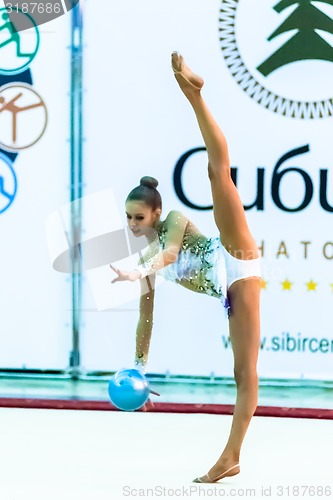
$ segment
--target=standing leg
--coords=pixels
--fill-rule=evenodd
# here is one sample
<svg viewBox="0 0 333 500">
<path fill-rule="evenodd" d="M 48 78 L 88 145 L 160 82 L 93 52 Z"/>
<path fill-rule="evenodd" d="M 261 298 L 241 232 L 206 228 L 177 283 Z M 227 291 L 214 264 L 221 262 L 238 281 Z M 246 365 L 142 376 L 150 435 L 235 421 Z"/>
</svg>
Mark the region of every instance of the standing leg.
<svg viewBox="0 0 333 500">
<path fill-rule="evenodd" d="M 260 291 L 260 283 L 258 279 L 249 279 L 236 282 L 229 289 L 229 297 L 232 311 L 229 321 L 230 336 L 234 357 L 234 374 L 237 390 L 237 394 L 230 435 L 221 455 L 215 464 L 208 472 L 209 478 L 215 478 L 234 465 L 239 463 L 241 448 L 246 432 L 257 406 L 258 396 L 258 386 L 257 363 L 260 338 L 260 317 L 259 313 Z M 201 479 L 205 481 L 205 476 Z"/>
<path fill-rule="evenodd" d="M 248 427 L 257 405 L 258 389 L 257 363 L 260 334 L 260 318 L 259 313 L 260 291 L 260 281 L 256 278 L 237 281 L 231 286 L 228 292 L 231 305 L 230 328 L 230 335 L 234 356 L 234 371 L 237 390 L 237 395 L 229 439 L 219 459 L 206 475 L 198 479 L 199 482 L 211 482 L 220 478 L 237 474 L 241 447 Z M 172 54 L 172 63 L 176 78 L 182 91 L 188 99 L 195 113 L 206 147 L 209 159 L 208 171 L 212 189 L 214 216 L 216 224 L 220 233 L 221 242 L 229 252 L 237 258 L 252 259 L 258 257 L 258 249 L 248 227 L 243 207 L 237 190 L 231 178 L 227 142 L 222 132 L 202 99 L 200 91 L 203 84 L 202 79 L 194 74 L 184 63 L 182 57 L 177 54 Z M 235 467 L 227 472 L 231 467 Z"/>
</svg>

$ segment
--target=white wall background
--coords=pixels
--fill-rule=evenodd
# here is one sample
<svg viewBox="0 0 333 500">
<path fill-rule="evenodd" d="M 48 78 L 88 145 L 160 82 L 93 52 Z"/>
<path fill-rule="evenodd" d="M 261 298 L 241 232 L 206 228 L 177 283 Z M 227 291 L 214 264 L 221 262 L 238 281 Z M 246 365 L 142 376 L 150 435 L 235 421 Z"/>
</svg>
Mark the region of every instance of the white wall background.
<svg viewBox="0 0 333 500">
<path fill-rule="evenodd" d="M 306 120 L 287 118 L 264 109 L 242 91 L 229 72 L 221 50 L 218 31 L 221 1 L 187 0 L 162 3 L 151 0 L 118 2 L 98 1 L 99 22 L 96 22 L 96 2 L 86 0 L 85 5 L 85 154 L 86 192 L 91 193 L 107 188 L 114 189 L 121 211 L 126 196 L 143 175 L 154 175 L 159 181 L 164 203 L 164 216 L 172 209 L 180 209 L 208 235 L 217 235 L 211 212 L 192 210 L 183 205 L 175 195 L 172 180 L 173 170 L 180 156 L 188 150 L 203 145 L 192 111 L 177 87 L 170 66 L 170 55 L 173 49 L 183 53 L 190 65 L 206 79 L 204 97 L 228 138 L 232 165 L 238 168 L 238 185 L 244 205 L 253 203 L 256 191 L 256 168 L 265 167 L 264 211 L 247 210 L 248 220 L 259 247 L 264 243 L 263 275 L 268 284 L 262 295 L 262 341 L 266 343 L 260 354 L 259 374 L 268 377 L 289 377 L 332 378 L 332 282 L 332 260 L 323 256 L 323 246 L 332 240 L 331 224 L 332 214 L 323 210 L 319 203 L 319 168 L 330 170 L 332 165 L 331 148 L 332 119 Z M 166 283 L 157 290 L 154 327 L 148 371 L 164 373 L 199 375 L 232 375 L 232 352 L 223 347 L 223 337 L 228 337 L 228 326 L 219 303 L 214 299 L 194 294 L 170 283 Z M 86 313 L 82 347 L 84 367 L 95 369 L 116 369 L 129 366 L 133 363 L 136 322 L 138 318 L 138 301 L 131 301 L 120 310 Z M 255 63 L 287 40 L 288 34 L 268 47 L 265 40 L 291 11 L 278 16 L 273 9 L 275 2 L 262 2 L 250 9 L 242 0 L 238 2 L 237 38 L 246 63 L 254 73 Z M 297 166 L 310 174 L 314 188 L 313 199 L 307 208 L 300 212 L 290 213 L 280 210 L 271 198 L 272 173 L 279 158 L 289 151 L 308 144 L 311 151 L 285 163 L 282 168 Z M 315 61 L 295 63 L 276 71 L 271 80 L 272 90 L 293 99 L 328 99 L 327 77 L 331 77 L 332 63 Z M 188 161 L 183 177 L 186 195 L 200 205 L 210 204 L 211 198 L 204 153 Z M 297 206 L 303 198 L 304 186 L 299 175 L 290 173 L 281 182 L 281 199 L 288 206 Z M 293 340 L 286 344 L 288 335 L 296 339 L 315 338 L 313 348 L 322 338 L 328 352 L 310 352 L 306 339 L 304 351 L 292 350 Z M 92 293 L 87 289 L 86 308 L 94 309 Z M 333 202 L 332 180 L 329 173 L 328 201 Z M 318 284 L 316 290 L 308 292 L 306 284 L 311 279 Z M 278 253 L 282 240 L 287 248 L 288 256 Z M 293 283 L 290 291 L 281 289 L 285 279 Z M 307 258 L 301 241 L 309 241 Z M 274 348 L 283 338 L 285 342 L 284 348 Z M 333 17 L 333 10 L 325 7 L 327 15 Z M 329 244 L 326 254 L 332 256 L 332 248 Z"/>
<path fill-rule="evenodd" d="M 332 297 L 332 245 L 327 245 L 327 257 L 323 253 L 324 244 L 332 242 L 331 215 L 319 205 L 319 170 L 328 169 L 328 201 L 333 204 L 331 141 L 332 118 L 309 120 L 287 118 L 264 109 L 242 91 L 230 74 L 222 54 L 218 32 L 221 1 L 187 0 L 161 3 L 150 0 L 118 2 L 85 0 L 83 4 L 85 29 L 84 76 L 85 145 L 84 149 L 85 195 L 112 188 L 125 226 L 124 198 L 144 174 L 158 178 L 164 203 L 163 216 L 171 209 L 180 209 L 207 235 L 216 235 L 212 212 L 192 210 L 183 205 L 176 196 L 172 180 L 175 166 L 182 153 L 203 144 L 193 113 L 177 86 L 170 68 L 170 54 L 174 49 L 182 52 L 191 66 L 205 78 L 204 97 L 228 138 L 232 166 L 238 167 L 238 187 L 244 204 L 251 204 L 255 198 L 257 167 L 265 168 L 264 211 L 250 210 L 246 214 L 259 247 L 264 244 L 263 275 L 268 287 L 262 292 L 262 339 L 265 343 L 259 357 L 259 374 L 268 377 L 301 377 L 332 379 Z M 1 253 L 1 332 L 0 367 L 65 367 L 70 347 L 70 290 L 68 277 L 52 270 L 47 253 L 44 225 L 46 217 L 68 201 L 69 160 L 68 129 L 69 97 L 69 37 L 70 19 L 68 15 L 42 26 L 40 51 L 31 66 L 33 84 L 48 104 L 49 122 L 45 135 L 35 146 L 19 154 L 15 166 L 18 182 L 18 194 L 11 208 L 0 215 Z M 197 375 L 232 375 L 232 351 L 223 347 L 228 335 L 228 324 L 218 300 L 192 293 L 170 283 L 162 283 L 157 291 L 149 372 Z M 137 298 L 110 310 L 97 312 L 93 294 L 84 275 L 84 306 L 81 344 L 83 369 L 92 370 L 112 370 L 133 365 L 135 330 L 139 314 Z M 250 10 L 244 0 L 239 0 L 237 10 L 237 38 L 244 60 L 252 72 L 263 84 L 263 79 L 255 69 L 256 61 L 272 50 L 264 40 L 283 20 L 273 12 L 274 1 L 262 2 Z M 280 210 L 271 198 L 271 182 L 275 164 L 287 151 L 309 144 L 310 152 L 287 162 L 282 167 L 299 167 L 310 175 L 314 189 L 312 201 L 304 211 L 290 213 Z M 330 97 L 327 81 L 331 81 L 332 62 L 297 62 L 277 71 L 267 85 L 293 99 L 324 99 Z M 205 153 L 188 160 L 183 176 L 185 194 L 199 205 L 209 205 L 211 200 Z M 281 182 L 281 198 L 286 205 L 295 206 L 302 200 L 304 187 L 299 175 L 289 173 Z M 304 350 L 291 349 L 293 341 L 286 343 L 289 336 L 305 344 Z M 310 352 L 308 339 L 313 339 L 315 348 L 322 342 L 322 351 Z M 306 285 L 311 280 L 317 283 L 316 291 L 308 291 Z M 293 283 L 290 291 L 281 289 L 285 279 Z M 282 240 L 289 255 L 278 254 Z M 326 14 L 333 18 L 333 8 L 326 6 Z M 303 241 L 310 242 L 306 256 Z"/>
</svg>

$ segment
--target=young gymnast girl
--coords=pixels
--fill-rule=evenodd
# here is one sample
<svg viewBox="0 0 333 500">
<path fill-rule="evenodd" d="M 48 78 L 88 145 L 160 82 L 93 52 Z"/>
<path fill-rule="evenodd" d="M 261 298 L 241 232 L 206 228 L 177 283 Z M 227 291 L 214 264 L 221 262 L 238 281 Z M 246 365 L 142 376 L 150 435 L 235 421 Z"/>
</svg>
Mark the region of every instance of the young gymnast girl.
<svg viewBox="0 0 333 500">
<path fill-rule="evenodd" d="M 126 202 L 126 210 L 129 227 L 136 236 L 144 235 L 150 229 L 156 230 L 160 251 L 152 250 L 145 255 L 140 265 L 131 271 L 124 271 L 111 266 L 117 275 L 112 282 L 141 279 L 142 293 L 140 300 L 140 318 L 138 323 L 136 341 L 136 365 L 143 370 L 147 361 L 153 320 L 155 273 L 163 271 L 163 276 L 191 290 L 220 298 L 228 314 L 230 335 L 234 358 L 234 374 L 237 390 L 237 395 L 229 438 L 220 456 L 209 472 L 193 481 L 203 483 L 212 483 L 229 476 L 233 476 L 241 472 L 239 463 L 241 447 L 248 427 L 257 405 L 258 393 L 257 363 L 260 334 L 260 270 L 258 248 L 250 232 L 238 192 L 231 178 L 227 141 L 207 107 L 201 95 L 203 84 L 202 78 L 194 74 L 184 62 L 183 57 L 175 52 L 172 56 L 172 67 L 179 86 L 193 108 L 208 154 L 208 174 L 211 186 L 214 218 L 220 238 L 207 238 L 180 211 L 170 211 L 165 220 L 161 220 L 162 203 L 160 194 L 156 189 L 158 182 L 152 177 L 142 177 L 140 184 L 129 193 Z M 146 280 L 150 279 L 150 286 L 148 294 Z"/>
</svg>

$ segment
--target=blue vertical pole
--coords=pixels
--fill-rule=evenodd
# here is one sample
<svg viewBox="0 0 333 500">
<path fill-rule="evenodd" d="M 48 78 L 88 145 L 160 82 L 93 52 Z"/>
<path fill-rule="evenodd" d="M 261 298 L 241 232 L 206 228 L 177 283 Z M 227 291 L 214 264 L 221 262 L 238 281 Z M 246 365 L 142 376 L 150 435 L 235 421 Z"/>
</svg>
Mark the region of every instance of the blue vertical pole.
<svg viewBox="0 0 333 500">
<path fill-rule="evenodd" d="M 82 208 L 80 200 L 82 196 L 82 183 L 83 175 L 82 154 L 83 132 L 83 112 L 82 108 L 83 100 L 82 96 L 83 90 L 83 76 L 82 72 L 83 60 L 83 0 L 82 0 L 71 10 L 71 43 L 70 47 L 71 55 L 71 82 L 70 105 L 70 189 L 71 213 L 71 242 L 79 242 L 82 228 Z M 72 349 L 70 353 L 69 365 L 72 378 L 77 379 L 80 374 L 80 338 L 81 316 L 82 291 L 81 261 L 79 247 L 76 243 L 72 248 L 71 265 L 72 326 Z M 73 203 L 74 199 L 79 201 Z"/>
</svg>

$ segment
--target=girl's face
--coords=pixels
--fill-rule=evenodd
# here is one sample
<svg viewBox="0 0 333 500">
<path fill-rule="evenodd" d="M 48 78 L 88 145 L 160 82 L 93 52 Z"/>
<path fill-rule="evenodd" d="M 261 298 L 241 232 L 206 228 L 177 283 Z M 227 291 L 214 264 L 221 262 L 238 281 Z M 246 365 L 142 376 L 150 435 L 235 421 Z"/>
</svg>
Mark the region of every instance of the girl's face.
<svg viewBox="0 0 333 500">
<path fill-rule="evenodd" d="M 128 224 L 129 227 L 135 236 L 140 236 L 145 234 L 145 228 L 153 228 L 160 218 L 161 210 L 159 209 L 154 210 L 143 201 L 132 200 L 126 202 L 126 212 Z"/>
</svg>

